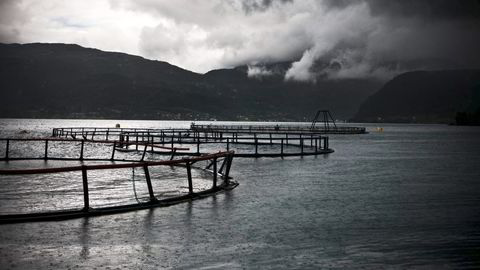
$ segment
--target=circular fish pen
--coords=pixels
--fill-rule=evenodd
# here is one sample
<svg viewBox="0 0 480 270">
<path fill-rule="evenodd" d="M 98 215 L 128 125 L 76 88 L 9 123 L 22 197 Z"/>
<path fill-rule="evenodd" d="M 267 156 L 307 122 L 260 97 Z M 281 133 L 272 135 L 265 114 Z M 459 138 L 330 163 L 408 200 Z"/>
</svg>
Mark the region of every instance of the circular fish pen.
<svg viewBox="0 0 480 270">
<path fill-rule="evenodd" d="M 120 142 L 113 140 L 72 139 L 58 138 L 0 138 L 0 174 L 2 184 L 0 188 L 0 223 L 10 223 L 66 219 L 111 214 L 170 205 L 205 197 L 216 193 L 234 188 L 238 185 L 229 175 L 234 154 L 233 150 L 179 159 L 161 159 L 158 155 L 144 151 L 123 152 L 118 151 Z M 177 154 L 188 148 L 171 148 L 146 142 L 138 142 L 136 146 L 144 149 L 150 147 Z"/>
<path fill-rule="evenodd" d="M 266 130 L 250 129 L 239 130 L 235 129 L 228 130 L 206 129 L 143 129 L 121 128 L 55 128 L 52 133 L 53 137 L 67 138 L 100 139 L 107 140 L 114 139 L 118 141 L 117 150 L 122 151 L 134 151 L 146 153 L 165 154 L 173 156 L 178 155 L 184 155 L 197 156 L 221 149 L 229 151 L 233 149 L 235 157 L 276 157 L 318 155 L 328 154 L 334 152 L 329 146 L 329 138 L 315 132 L 305 132 L 294 130 L 289 131 L 270 129 Z M 161 148 L 157 148 L 153 145 L 181 149 L 190 149 L 186 151 L 165 151 Z M 146 143 L 151 146 L 140 147 L 139 143 Z"/>
<path fill-rule="evenodd" d="M 329 146 L 329 138 L 317 130 L 312 129 L 308 130 L 290 126 L 201 126 L 192 124 L 189 129 L 105 128 L 86 127 L 64 128 L 53 128 L 51 138 L 12 138 L 0 139 L 0 174 L 2 181 L 0 192 L 0 223 L 9 223 L 48 220 L 56 220 L 117 213 L 174 204 L 211 195 L 217 192 L 235 188 L 238 184 L 231 180 L 230 173 L 233 157 L 276 157 L 320 155 L 334 152 Z"/>
</svg>

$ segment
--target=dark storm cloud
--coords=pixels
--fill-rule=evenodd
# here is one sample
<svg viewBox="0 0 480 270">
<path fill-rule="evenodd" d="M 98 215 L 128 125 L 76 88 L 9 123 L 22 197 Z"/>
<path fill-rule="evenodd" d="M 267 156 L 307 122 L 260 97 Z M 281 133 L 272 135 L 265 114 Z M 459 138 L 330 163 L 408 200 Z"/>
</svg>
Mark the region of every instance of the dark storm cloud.
<svg viewBox="0 0 480 270">
<path fill-rule="evenodd" d="M 328 13 L 336 12 L 341 13 L 349 9 L 364 6 L 350 16 L 356 16 L 364 10 L 369 10 L 362 15 L 369 18 L 363 22 L 371 23 L 360 35 L 350 34 L 331 39 L 332 43 L 317 40 L 314 45 L 306 51 L 300 60 L 293 64 L 292 68 L 287 75 L 287 79 L 314 80 L 317 75 L 326 75 L 332 78 L 357 77 L 369 76 L 387 79 L 397 73 L 413 69 L 458 68 L 480 68 L 480 55 L 477 49 L 480 45 L 480 1 L 476 0 L 455 1 L 441 0 L 405 0 L 401 1 L 385 0 L 325 0 L 324 3 Z"/>
<path fill-rule="evenodd" d="M 344 9 L 348 6 L 358 4 L 362 2 L 367 3 L 370 8 L 372 15 L 377 16 L 402 17 L 413 17 L 417 16 L 427 19 L 454 19 L 479 18 L 480 14 L 480 0 L 462 0 L 458 1 L 452 0 L 324 0 L 324 2 L 328 8 Z"/>
<path fill-rule="evenodd" d="M 217 0 L 196 8 L 195 16 L 181 8 L 187 2 L 180 0 L 177 7 L 170 2 L 166 4 L 148 1 L 131 1 L 133 7 L 151 10 L 174 21 L 176 31 L 188 35 L 174 34 L 164 24 L 144 29 L 139 47 L 147 56 L 171 59 L 185 55 L 192 57 L 199 53 L 209 55 L 210 63 L 217 62 L 213 67 L 230 67 L 247 64 L 252 66 L 252 74 L 269 74 L 259 63 L 294 61 L 293 65 L 286 75 L 287 80 L 313 80 L 320 75 L 331 78 L 372 77 L 384 80 L 400 72 L 415 69 L 479 67 L 480 58 L 477 52 L 480 34 L 479 19 L 480 3 L 476 0 L 455 1 L 439 0 L 327 0 L 322 1 L 308 0 L 285 1 L 263 0 Z M 190 38 L 194 31 L 192 27 L 197 27 L 205 36 L 194 45 L 197 49 L 192 49 Z"/>
<path fill-rule="evenodd" d="M 450 0 L 404 0 L 400 1 L 384 0 L 367 0 L 371 9 L 373 15 L 384 15 L 394 17 L 413 17 L 418 16 L 427 19 L 478 19 L 480 15 L 480 0 L 462 0 L 458 1 Z"/>
<path fill-rule="evenodd" d="M 247 13 L 249 13 L 259 11 L 264 11 L 268 9 L 270 7 L 275 4 L 281 4 L 290 3 L 294 1 L 292 0 L 242 0 L 241 3 L 243 10 Z"/>
<path fill-rule="evenodd" d="M 334 79 L 368 77 L 386 80 L 401 72 L 417 69 L 454 68 L 480 68 L 480 0 L 237 0 L 68 0 L 0 0 L 0 42 L 57 42 L 78 43 L 85 46 L 138 54 L 148 58 L 162 60 L 198 72 L 206 72 L 212 69 L 249 65 L 252 76 L 267 76 L 272 73 L 261 64 L 289 61 L 293 63 L 284 77 L 288 80 L 314 80 L 320 76 Z"/>
</svg>

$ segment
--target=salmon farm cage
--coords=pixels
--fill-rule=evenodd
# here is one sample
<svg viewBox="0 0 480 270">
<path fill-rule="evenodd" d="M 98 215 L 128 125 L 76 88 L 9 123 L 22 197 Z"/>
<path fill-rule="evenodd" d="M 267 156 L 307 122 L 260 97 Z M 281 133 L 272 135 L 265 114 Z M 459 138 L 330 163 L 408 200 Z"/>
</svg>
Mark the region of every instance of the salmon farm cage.
<svg viewBox="0 0 480 270">
<path fill-rule="evenodd" d="M 2 164 L 0 171 L 2 186 L 0 190 L 0 224 L 24 222 L 58 220 L 112 214 L 157 207 L 167 206 L 206 197 L 217 193 L 235 188 L 238 184 L 229 175 L 234 155 L 234 151 L 225 151 L 178 159 L 172 154 L 187 150 L 189 148 L 171 148 L 140 141 L 136 146 L 144 149 L 148 147 L 170 152 L 170 159 L 159 159 L 159 155 L 145 151 L 125 152 L 118 151 L 120 142 L 113 140 L 100 140 L 53 138 L 1 138 L 0 143 L 0 152 Z"/>
<path fill-rule="evenodd" d="M 260 157 L 279 157 L 331 154 L 334 150 L 329 147 L 329 137 L 315 132 L 305 132 L 296 130 L 254 129 L 216 129 L 212 128 L 206 129 L 144 129 L 122 128 L 77 128 L 55 128 L 52 133 L 53 137 L 61 138 L 101 140 L 117 140 L 119 151 L 142 151 L 159 154 L 199 156 L 213 151 L 224 150 L 228 151 L 234 150 L 235 157 L 253 158 Z M 166 150 L 153 147 L 153 145 L 159 145 L 170 148 Z M 141 148 L 140 143 L 148 143 L 150 147 Z M 176 151 L 188 148 L 188 151 Z"/>
</svg>

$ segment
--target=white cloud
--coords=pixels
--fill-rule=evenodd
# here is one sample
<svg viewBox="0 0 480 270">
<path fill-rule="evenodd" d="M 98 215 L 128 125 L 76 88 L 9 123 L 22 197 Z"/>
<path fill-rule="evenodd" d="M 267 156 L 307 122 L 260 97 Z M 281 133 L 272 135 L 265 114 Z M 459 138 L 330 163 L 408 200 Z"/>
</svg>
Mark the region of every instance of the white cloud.
<svg viewBox="0 0 480 270">
<path fill-rule="evenodd" d="M 15 8 L 15 19 L 3 25 L 5 31 L 17 29 L 18 33 L 14 38 L 1 40 L 5 42 L 11 42 L 28 43 L 32 42 L 65 43 L 76 43 L 83 46 L 94 47 L 105 50 L 120 51 L 135 54 L 139 54 L 138 45 L 141 30 L 146 26 L 158 24 L 158 20 L 147 13 L 140 13 L 128 10 L 112 9 L 108 1 L 76 0 L 67 1 L 57 0 L 19 0 L 11 8 Z"/>
<path fill-rule="evenodd" d="M 262 77 L 274 75 L 274 72 L 270 70 L 269 71 L 266 67 L 260 66 L 253 66 L 249 65 L 247 71 L 247 73 L 248 77 L 257 78 L 262 78 Z"/>
<path fill-rule="evenodd" d="M 480 57 L 473 48 L 478 47 L 480 34 L 479 24 L 475 17 L 445 16 L 444 11 L 438 20 L 422 15 L 422 10 L 415 6 L 417 11 L 412 15 L 408 15 L 408 4 L 385 5 L 384 1 L 366 0 L 351 1 L 313 0 L 272 1 L 258 0 L 99 0 L 2 0 L 0 4 L 0 42 L 53 42 L 76 43 L 84 46 L 141 55 L 147 58 L 161 60 L 198 72 L 206 72 L 212 69 L 273 62 L 294 61 L 285 78 L 291 80 L 315 80 L 319 75 L 334 79 L 368 77 L 384 79 L 404 70 L 423 66 L 410 64 L 423 59 L 447 57 L 465 67 L 479 65 Z"/>
</svg>

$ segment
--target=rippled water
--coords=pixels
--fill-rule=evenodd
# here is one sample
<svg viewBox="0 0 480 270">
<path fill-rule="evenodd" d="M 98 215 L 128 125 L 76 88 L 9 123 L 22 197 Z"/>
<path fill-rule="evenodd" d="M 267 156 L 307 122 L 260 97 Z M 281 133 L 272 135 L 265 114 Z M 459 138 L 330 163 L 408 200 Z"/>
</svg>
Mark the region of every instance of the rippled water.
<svg viewBox="0 0 480 270">
<path fill-rule="evenodd" d="M 376 132 L 374 125 L 367 125 L 369 135 L 332 135 L 330 145 L 336 152 L 325 156 L 277 159 L 235 159 L 232 168 L 233 177 L 241 184 L 236 189 L 206 199 L 178 205 L 117 215 L 57 222 L 5 225 L 0 225 L 0 264 L 2 269 L 53 268 L 115 268 L 138 269 L 178 268 L 229 269 L 235 268 L 286 269 L 325 268 L 350 269 L 417 268 L 435 269 L 480 268 L 480 128 L 433 125 L 382 125 L 384 132 Z M 24 134 L 20 130 L 27 130 L 28 134 L 49 135 L 53 126 L 100 126 L 111 127 L 119 122 L 124 127 L 188 127 L 190 122 L 46 120 L 1 120 L 2 135 Z"/>
</svg>

